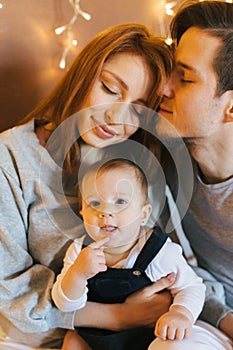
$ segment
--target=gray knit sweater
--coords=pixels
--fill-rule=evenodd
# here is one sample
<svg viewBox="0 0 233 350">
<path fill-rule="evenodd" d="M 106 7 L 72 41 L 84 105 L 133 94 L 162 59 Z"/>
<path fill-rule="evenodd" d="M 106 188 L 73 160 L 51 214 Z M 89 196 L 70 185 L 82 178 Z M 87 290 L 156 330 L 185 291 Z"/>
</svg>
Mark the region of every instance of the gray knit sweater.
<svg viewBox="0 0 233 350">
<path fill-rule="evenodd" d="M 16 341 L 35 346 L 59 347 L 65 332 L 62 328 L 71 330 L 74 326 L 74 313 L 63 313 L 55 308 L 51 300 L 50 293 L 55 278 L 62 268 L 65 252 L 72 239 L 83 235 L 83 225 L 77 214 L 77 191 L 72 186 L 64 191 L 61 183 L 62 173 L 59 167 L 50 156 L 46 149 L 39 145 L 39 141 L 34 131 L 34 120 L 26 124 L 10 129 L 0 135 L 0 257 L 1 261 L 0 278 L 0 327 L 5 333 Z M 128 150 L 133 147 L 135 156 L 141 155 L 141 148 L 138 152 L 136 143 L 131 147 L 126 141 L 117 147 L 113 146 L 105 150 L 82 147 L 82 171 L 84 172 L 90 163 L 104 157 L 128 155 Z M 151 188 L 151 193 L 155 192 L 154 211 L 151 217 L 151 226 L 155 222 L 164 194 L 164 180 L 160 182 L 156 180 L 156 185 Z"/>
<path fill-rule="evenodd" d="M 175 199 L 179 191 L 178 207 L 182 210 L 186 207 L 187 211 L 183 218 L 182 223 L 183 230 L 190 244 L 199 265 L 202 269 L 195 268 L 196 272 L 206 281 L 207 289 L 207 293 L 205 306 L 201 316 L 202 319 L 216 326 L 218 326 L 220 320 L 229 312 L 233 310 L 233 274 L 232 270 L 233 256 L 233 178 L 227 180 L 218 184 L 206 184 L 202 181 L 198 172 L 197 164 L 193 161 L 193 185 L 191 202 L 189 197 L 190 189 L 190 183 L 187 176 L 187 187 L 184 183 L 181 189 L 177 180 L 172 162 L 168 162 L 166 166 L 167 174 L 167 182 Z M 185 179 L 186 168 L 182 164 L 181 158 L 179 166 L 182 170 Z M 179 155 L 179 148 L 177 152 Z"/>
<path fill-rule="evenodd" d="M 67 198 L 71 205 L 75 209 L 77 194 L 70 192 L 65 198 L 61 184 L 61 170 L 53 161 L 46 150 L 40 146 L 34 130 L 34 122 L 32 121 L 22 126 L 13 128 L 0 135 L 0 257 L 1 261 L 0 278 L 0 324 L 3 331 L 15 340 L 32 346 L 47 345 L 55 346 L 59 345 L 58 339 L 62 337 L 63 332 L 56 327 L 73 328 L 73 313 L 61 313 L 52 303 L 50 297 L 50 290 L 54 282 L 55 274 L 60 271 L 65 251 L 70 241 L 69 237 L 76 237 L 82 230 L 82 223 L 67 202 Z"/>
<path fill-rule="evenodd" d="M 61 169 L 57 166 L 44 148 L 40 146 L 39 142 L 34 132 L 34 120 L 24 125 L 10 129 L 0 135 L 0 257 L 1 261 L 0 278 L 0 319 L 1 331 L 16 341 L 33 346 L 54 347 L 60 347 L 65 329 L 72 329 L 74 325 L 74 313 L 64 313 L 55 308 L 51 300 L 50 293 L 56 274 L 60 272 L 65 252 L 72 239 L 84 233 L 82 222 L 75 213 L 77 212 L 77 194 L 75 189 L 67 189 L 65 197 L 61 183 Z M 155 185 L 150 190 L 156 194 L 157 203 L 153 203 L 156 210 L 152 223 L 160 210 L 158 206 L 164 193 L 163 182 L 158 183 L 158 176 L 153 176 Z M 232 282 L 231 264 L 229 264 L 224 273 L 223 283 L 228 280 Z M 224 259 L 231 260 L 232 246 L 226 246 L 224 253 Z M 206 258 L 208 258 L 208 242 L 204 243 Z M 220 259 L 221 255 L 217 253 L 216 257 Z M 220 263 L 215 267 L 220 270 Z M 212 268 L 214 264 L 206 267 Z M 159 197 L 158 186 L 161 194 Z M 225 306 L 220 303 L 221 307 Z"/>
</svg>

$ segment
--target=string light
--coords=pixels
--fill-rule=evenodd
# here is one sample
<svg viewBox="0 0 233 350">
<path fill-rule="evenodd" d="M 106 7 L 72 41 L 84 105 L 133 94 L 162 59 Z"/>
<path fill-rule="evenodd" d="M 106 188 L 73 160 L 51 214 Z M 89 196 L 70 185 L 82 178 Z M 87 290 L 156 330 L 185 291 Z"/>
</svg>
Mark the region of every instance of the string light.
<svg viewBox="0 0 233 350">
<path fill-rule="evenodd" d="M 171 45 L 173 42 L 172 38 L 170 36 L 167 36 L 166 40 L 165 38 L 165 41 L 167 45 Z"/>
<path fill-rule="evenodd" d="M 169 26 L 170 18 L 165 18 L 168 16 L 174 16 L 175 12 L 174 8 L 183 0 L 171 1 L 167 2 L 166 0 L 160 0 L 161 17 L 160 15 L 159 18 L 159 23 L 160 31 L 160 35 L 165 38 L 165 42 L 169 45 L 170 45 L 174 42 L 173 41 L 169 34 Z M 225 0 L 225 2 L 229 3 L 233 3 L 233 0 Z M 199 0 L 201 2 L 206 0 Z"/>
<path fill-rule="evenodd" d="M 165 42 L 169 45 L 171 45 L 173 41 L 171 37 L 169 35 L 169 26 L 170 18 L 169 20 L 165 17 L 169 16 L 173 16 L 174 14 L 174 9 L 177 4 L 177 1 L 171 1 L 167 2 L 166 0 L 160 0 L 160 6 L 162 15 L 160 16 L 159 17 L 159 23 L 160 31 L 160 35 L 165 38 Z"/>
<path fill-rule="evenodd" d="M 77 46 L 79 42 L 75 39 L 73 39 L 73 36 L 72 29 L 79 15 L 88 21 L 91 19 L 91 15 L 86 12 L 83 11 L 80 7 L 80 0 L 69 0 L 70 5 L 73 7 L 74 13 L 72 17 L 68 23 L 62 26 L 55 29 L 55 31 L 56 35 L 60 35 L 66 32 L 66 45 L 63 51 L 59 66 L 62 70 L 66 68 L 66 62 L 67 56 L 72 46 Z"/>
<path fill-rule="evenodd" d="M 174 14 L 174 12 L 173 7 L 177 4 L 174 0 L 173 2 L 166 3 L 165 6 L 165 11 L 168 16 L 173 16 Z"/>
</svg>

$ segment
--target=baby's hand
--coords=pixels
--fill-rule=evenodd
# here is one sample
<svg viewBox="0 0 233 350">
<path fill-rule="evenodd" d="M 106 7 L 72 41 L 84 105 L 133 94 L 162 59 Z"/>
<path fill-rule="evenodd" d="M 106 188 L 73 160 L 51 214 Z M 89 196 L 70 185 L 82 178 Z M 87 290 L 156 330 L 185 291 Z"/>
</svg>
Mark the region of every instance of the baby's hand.
<svg viewBox="0 0 233 350">
<path fill-rule="evenodd" d="M 105 238 L 99 241 L 91 243 L 90 245 L 81 250 L 81 251 L 75 262 L 74 261 L 73 269 L 75 269 L 77 274 L 81 277 L 86 280 L 92 277 L 98 273 L 102 271 L 106 271 L 107 268 L 106 263 L 104 252 L 103 253 L 104 245 L 109 241 L 109 237 L 105 237 Z"/>
<path fill-rule="evenodd" d="M 160 317 L 156 324 L 155 331 L 156 336 L 165 340 L 167 339 L 172 340 L 181 340 L 190 336 L 192 329 L 193 318 L 190 312 L 185 308 L 181 306 L 174 306 L 169 311 Z"/>
</svg>

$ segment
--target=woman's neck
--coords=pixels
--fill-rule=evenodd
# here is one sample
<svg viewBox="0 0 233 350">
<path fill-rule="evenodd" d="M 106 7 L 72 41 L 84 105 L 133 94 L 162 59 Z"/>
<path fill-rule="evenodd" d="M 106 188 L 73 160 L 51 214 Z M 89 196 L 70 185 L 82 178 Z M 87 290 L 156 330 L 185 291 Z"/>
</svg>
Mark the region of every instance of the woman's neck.
<svg viewBox="0 0 233 350">
<path fill-rule="evenodd" d="M 45 147 L 46 144 L 52 132 L 51 130 L 47 130 L 43 125 L 39 126 L 36 126 L 35 129 L 35 133 L 38 139 L 41 146 L 44 147 Z"/>
</svg>

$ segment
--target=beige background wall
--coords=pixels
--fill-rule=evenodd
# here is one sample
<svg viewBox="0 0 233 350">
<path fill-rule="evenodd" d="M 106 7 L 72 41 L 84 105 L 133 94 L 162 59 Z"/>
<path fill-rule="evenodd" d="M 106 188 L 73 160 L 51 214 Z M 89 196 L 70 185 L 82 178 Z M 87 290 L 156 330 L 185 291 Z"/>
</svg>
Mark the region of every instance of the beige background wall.
<svg viewBox="0 0 233 350">
<path fill-rule="evenodd" d="M 59 63 L 63 50 L 63 42 L 66 36 L 58 36 L 54 35 L 54 29 L 69 22 L 73 14 L 73 10 L 68 0 L 3 0 L 3 7 L 0 11 L 0 131 L 12 126 L 33 108 L 43 96 L 48 93 L 65 72 L 59 68 Z M 156 34 L 160 34 L 161 28 L 160 23 L 162 19 L 161 0 L 80 0 L 81 9 L 91 14 L 91 21 L 86 21 L 79 16 L 73 28 L 73 32 L 80 44 L 69 53 L 67 63 L 69 64 L 82 47 L 98 32 L 112 25 L 129 22 L 139 22 L 148 25 Z"/>
</svg>

